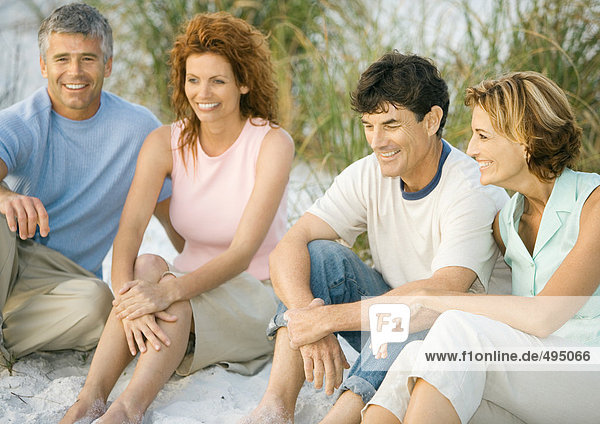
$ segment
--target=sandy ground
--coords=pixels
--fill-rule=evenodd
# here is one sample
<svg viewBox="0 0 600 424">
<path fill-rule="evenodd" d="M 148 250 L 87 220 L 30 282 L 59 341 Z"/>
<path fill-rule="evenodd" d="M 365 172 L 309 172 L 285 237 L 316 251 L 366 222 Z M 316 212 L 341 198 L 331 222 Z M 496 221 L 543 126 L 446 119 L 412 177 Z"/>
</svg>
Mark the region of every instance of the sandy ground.
<svg viewBox="0 0 600 424">
<path fill-rule="evenodd" d="M 49 353 L 35 353 L 20 360 L 15 364 L 11 375 L 6 369 L 0 370 L 0 423 L 27 423 L 46 424 L 58 422 L 66 410 L 74 401 L 83 384 L 90 365 L 93 352 L 62 351 Z M 243 376 L 226 371 L 218 366 L 210 367 L 187 377 L 173 376 L 161 391 L 144 418 L 144 423 L 215 423 L 235 423 L 257 405 L 266 387 L 271 367 L 270 363 L 256 375 L 251 377 Z M 308 169 L 296 166 L 290 182 L 289 215 L 293 221 L 310 205 L 311 198 L 322 190 L 322 181 L 316 182 Z M 322 390 L 317 391 L 307 383 L 302 389 L 296 411 L 296 422 L 300 424 L 318 422 L 331 406 L 336 396 L 327 397 Z M 171 261 L 176 253 L 168 241 L 160 225 L 152 218 L 139 253 L 156 253 Z M 125 370 L 108 400 L 114 399 L 125 388 L 131 377 L 135 361 Z M 342 346 L 351 364 L 357 355 L 344 341 Z M 104 276 L 110 276 L 111 252 L 104 261 Z"/>
<path fill-rule="evenodd" d="M 57 423 L 67 409 L 74 401 L 84 382 L 90 363 L 92 353 L 65 351 L 63 352 L 33 354 L 17 362 L 11 376 L 5 369 L 0 374 L 0 423 L 31 423 L 44 424 Z M 235 423 L 255 407 L 266 387 L 271 366 L 269 364 L 255 376 L 247 377 L 232 373 L 216 366 L 207 368 L 187 377 L 172 376 L 149 409 L 144 418 L 144 423 L 184 424 L 201 423 L 214 424 Z M 300 424 L 316 423 L 324 416 L 334 401 L 336 394 L 328 398 L 322 390 L 318 391 L 306 383 L 301 392 L 296 411 L 296 422 Z M 132 374 L 135 363 L 131 363 L 119 380 L 109 399 L 114 399 L 126 386 Z M 348 346 L 344 345 L 349 360 L 355 360 L 356 354 Z"/>
</svg>

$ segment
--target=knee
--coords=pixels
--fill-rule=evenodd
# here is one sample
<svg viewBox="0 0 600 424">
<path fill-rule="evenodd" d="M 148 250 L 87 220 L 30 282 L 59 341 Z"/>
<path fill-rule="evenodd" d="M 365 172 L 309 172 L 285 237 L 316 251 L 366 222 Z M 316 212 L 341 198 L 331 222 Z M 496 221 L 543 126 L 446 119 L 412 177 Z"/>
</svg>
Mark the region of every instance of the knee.
<svg viewBox="0 0 600 424">
<path fill-rule="evenodd" d="M 86 350 L 95 346 L 100 337 L 105 324 L 112 309 L 112 304 L 113 296 L 108 286 L 103 281 L 90 280 L 86 281 L 79 281 L 76 283 L 81 283 L 81 289 L 82 295 L 78 298 L 77 305 L 71 305 L 70 315 L 76 320 L 76 324 L 71 329 L 74 340 L 74 348 Z"/>
<path fill-rule="evenodd" d="M 358 283 L 357 276 L 357 272 L 364 264 L 352 250 L 336 242 L 321 240 L 316 240 L 308 244 L 310 259 L 310 286 L 313 296 L 324 299 L 326 304 L 331 303 L 346 303 L 364 291 Z"/>
<path fill-rule="evenodd" d="M 480 334 L 481 330 L 477 322 L 477 315 L 462 311 L 455 310 L 444 311 L 437 319 L 428 334 L 427 338 L 440 338 L 453 340 L 455 344 L 469 344 L 474 340 L 480 339 Z"/>
<path fill-rule="evenodd" d="M 369 404 L 362 414 L 362 418 L 361 423 L 367 424 L 368 423 L 380 423 L 378 422 L 396 423 L 400 424 L 401 422 L 393 413 L 384 407 L 376 404 Z"/>
<path fill-rule="evenodd" d="M 445 326 L 446 328 L 467 327 L 471 327 L 474 325 L 472 317 L 476 316 L 471 313 L 459 310 L 447 310 L 440 315 L 435 322 L 435 325 L 440 326 Z"/>
<path fill-rule="evenodd" d="M 346 267 L 345 263 L 349 254 L 353 254 L 351 250 L 334 241 L 324 240 L 313 240 L 308 245 L 308 251 L 310 256 L 311 276 L 325 276 L 330 280 L 344 274 L 343 271 Z"/>
<path fill-rule="evenodd" d="M 168 270 L 168 266 L 165 260 L 161 257 L 157 255 L 151 254 L 143 254 L 138 256 L 134 264 L 134 275 L 137 279 L 141 275 L 145 276 L 150 274 L 151 275 L 156 275 L 157 282 L 163 272 Z"/>
<path fill-rule="evenodd" d="M 340 244 L 334 241 L 326 240 L 312 240 L 307 246 L 311 260 L 311 266 L 313 262 L 316 264 L 322 263 L 326 263 L 331 257 L 336 255 L 336 252 L 346 248 Z"/>
<path fill-rule="evenodd" d="M 2 240 L 2 246 L 9 246 L 9 242 L 13 244 L 16 242 L 16 237 L 15 233 L 10 231 L 6 218 L 4 214 L 0 213 L 0 240 Z"/>
<path fill-rule="evenodd" d="M 165 311 L 170 314 L 177 316 L 178 320 L 182 320 L 182 322 L 187 322 L 191 320 L 193 314 L 191 304 L 189 300 L 179 301 L 174 303 L 168 307 Z"/>
<path fill-rule="evenodd" d="M 101 281 L 93 280 L 86 285 L 83 297 L 86 300 L 81 304 L 82 319 L 91 322 L 89 323 L 99 322 L 104 324 L 108 317 L 112 308 L 112 302 L 114 298 L 110 289 L 107 284 Z"/>
</svg>

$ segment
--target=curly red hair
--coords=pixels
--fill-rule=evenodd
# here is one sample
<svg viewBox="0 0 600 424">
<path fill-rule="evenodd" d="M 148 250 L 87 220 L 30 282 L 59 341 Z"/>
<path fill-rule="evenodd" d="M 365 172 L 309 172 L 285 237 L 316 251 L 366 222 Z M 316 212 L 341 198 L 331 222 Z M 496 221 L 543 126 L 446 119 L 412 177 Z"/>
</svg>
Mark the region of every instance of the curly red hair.
<svg viewBox="0 0 600 424">
<path fill-rule="evenodd" d="M 246 86 L 249 90 L 248 94 L 243 94 L 240 99 L 240 113 L 243 118 L 261 118 L 275 125 L 277 124 L 277 91 L 269 47 L 265 36 L 250 24 L 225 12 L 197 14 L 185 26 L 185 31 L 177 37 L 170 54 L 172 101 L 177 120 L 184 123 L 179 142 L 182 155 L 185 148 L 191 149 L 192 157 L 196 157 L 196 143 L 200 135 L 200 121 L 193 111 L 185 93 L 186 61 L 190 55 L 210 52 L 224 57 L 232 67 L 237 86 Z"/>
</svg>

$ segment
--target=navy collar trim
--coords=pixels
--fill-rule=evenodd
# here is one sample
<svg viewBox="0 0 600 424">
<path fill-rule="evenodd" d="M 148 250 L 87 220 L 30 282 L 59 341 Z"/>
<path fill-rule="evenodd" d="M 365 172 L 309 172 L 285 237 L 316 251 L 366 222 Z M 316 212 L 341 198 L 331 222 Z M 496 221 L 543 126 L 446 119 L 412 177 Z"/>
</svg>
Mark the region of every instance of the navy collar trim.
<svg viewBox="0 0 600 424">
<path fill-rule="evenodd" d="M 434 190 L 437 186 L 441 178 L 442 170 L 444 164 L 448 156 L 451 151 L 451 147 L 446 141 L 442 139 L 443 146 L 442 151 L 438 165 L 437 171 L 433 179 L 422 189 L 418 191 L 414 192 L 404 192 L 404 182 L 400 179 L 400 183 L 402 194 L 403 199 L 408 200 L 419 200 L 424 198 Z"/>
</svg>

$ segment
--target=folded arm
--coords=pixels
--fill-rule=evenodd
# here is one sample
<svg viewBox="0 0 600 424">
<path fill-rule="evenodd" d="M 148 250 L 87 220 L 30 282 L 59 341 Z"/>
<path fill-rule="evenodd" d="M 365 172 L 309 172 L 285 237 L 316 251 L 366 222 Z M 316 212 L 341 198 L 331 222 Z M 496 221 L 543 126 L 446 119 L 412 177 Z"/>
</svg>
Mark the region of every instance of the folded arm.
<svg viewBox="0 0 600 424">
<path fill-rule="evenodd" d="M 464 294 L 475 280 L 476 275 L 472 270 L 461 267 L 446 267 L 435 272 L 432 277 L 407 283 L 390 291 L 383 295 L 352 303 L 320 306 L 312 303 L 309 307 L 294 309 L 286 312 L 291 341 L 293 346 L 299 346 L 316 341 L 333 332 L 346 331 L 359 331 L 369 328 L 368 309 L 372 304 L 391 303 L 402 303 L 413 306 L 413 314 L 411 318 L 410 332 L 417 332 L 430 327 L 438 316 L 438 312 L 425 309 L 417 306 L 415 296 L 422 293 L 424 289 L 443 290 Z"/>
<path fill-rule="evenodd" d="M 451 309 L 457 309 L 486 316 L 505 323 L 524 332 L 540 337 L 546 337 L 558 329 L 574 316 L 597 290 L 600 283 L 600 218 L 600 190 L 598 187 L 589 197 L 583 207 L 580 218 L 580 228 L 576 243 L 539 294 L 533 297 L 481 295 L 457 296 L 453 293 L 436 291 L 424 292 L 421 301 L 426 307 L 441 312 Z"/>
</svg>

